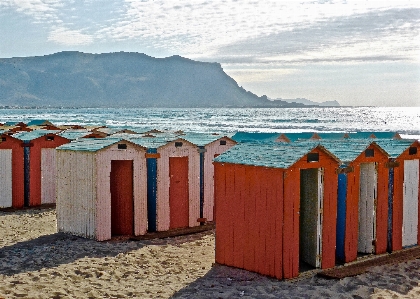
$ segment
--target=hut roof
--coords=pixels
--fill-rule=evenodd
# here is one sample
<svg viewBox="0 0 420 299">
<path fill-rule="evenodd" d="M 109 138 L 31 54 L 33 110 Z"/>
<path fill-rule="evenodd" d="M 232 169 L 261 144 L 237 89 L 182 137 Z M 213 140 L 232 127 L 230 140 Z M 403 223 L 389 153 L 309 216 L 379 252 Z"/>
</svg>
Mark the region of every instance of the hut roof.
<svg viewBox="0 0 420 299">
<path fill-rule="evenodd" d="M 35 130 L 28 132 L 20 132 L 13 135 L 14 137 L 23 141 L 30 141 L 49 134 L 57 134 L 57 131 L 55 130 L 45 130 L 39 129 L 41 130 Z"/>
<path fill-rule="evenodd" d="M 41 126 L 48 125 L 53 126 L 53 125 L 50 121 L 46 120 L 32 120 L 28 122 L 27 126 Z"/>
<path fill-rule="evenodd" d="M 67 150 L 76 151 L 95 152 L 110 146 L 119 142 L 124 141 L 132 143 L 131 141 L 120 138 L 115 138 L 109 137 L 107 138 L 83 138 L 75 140 L 69 143 L 63 145 L 57 148 L 57 150 Z"/>
<path fill-rule="evenodd" d="M 79 138 L 81 138 L 88 135 L 89 134 L 91 134 L 91 132 L 85 129 L 68 129 L 58 134 L 59 135 L 70 140 L 75 140 Z"/>
<path fill-rule="evenodd" d="M 376 140 L 375 142 L 382 148 L 387 152 L 391 159 L 392 158 L 397 158 L 408 148 L 414 144 L 419 141 L 412 139 L 385 139 L 381 140 Z"/>
<path fill-rule="evenodd" d="M 234 141 L 239 142 L 266 142 L 275 141 L 276 139 L 279 135 L 279 133 L 269 133 L 249 132 L 237 132 L 231 137 Z"/>
<path fill-rule="evenodd" d="M 273 143 L 248 143 L 238 144 L 214 159 L 215 162 L 241 164 L 246 165 L 261 166 L 286 169 L 290 167 L 315 148 L 320 147 L 326 152 L 328 153 L 338 162 L 337 158 L 331 154 L 324 148 L 320 145 L 312 142 L 287 144 L 281 143 Z"/>
<path fill-rule="evenodd" d="M 213 142 L 222 138 L 228 138 L 232 140 L 233 139 L 225 135 L 221 134 L 213 133 L 215 134 L 209 133 L 185 133 L 184 135 L 178 136 L 198 146 L 205 146 Z"/>
</svg>

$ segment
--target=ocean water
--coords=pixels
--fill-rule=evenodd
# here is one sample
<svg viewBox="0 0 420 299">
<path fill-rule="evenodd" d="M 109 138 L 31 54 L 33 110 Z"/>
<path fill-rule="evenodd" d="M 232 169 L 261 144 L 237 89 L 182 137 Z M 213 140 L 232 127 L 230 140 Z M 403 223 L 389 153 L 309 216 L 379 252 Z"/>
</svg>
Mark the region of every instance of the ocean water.
<svg viewBox="0 0 420 299">
<path fill-rule="evenodd" d="M 420 138 L 420 107 L 326 107 L 324 108 L 200 108 L 178 109 L 148 108 L 130 109 L 98 108 L 60 109 L 0 109 L 0 123 L 8 121 L 20 121 L 27 122 L 34 119 L 46 119 L 57 125 L 68 124 L 76 124 L 89 126 L 100 125 L 105 125 L 109 127 L 130 128 L 141 130 L 157 129 L 162 130 L 180 130 L 192 132 L 235 132 L 239 131 L 254 132 L 347 132 L 366 131 L 391 131 L 400 133 L 405 137 Z"/>
</svg>

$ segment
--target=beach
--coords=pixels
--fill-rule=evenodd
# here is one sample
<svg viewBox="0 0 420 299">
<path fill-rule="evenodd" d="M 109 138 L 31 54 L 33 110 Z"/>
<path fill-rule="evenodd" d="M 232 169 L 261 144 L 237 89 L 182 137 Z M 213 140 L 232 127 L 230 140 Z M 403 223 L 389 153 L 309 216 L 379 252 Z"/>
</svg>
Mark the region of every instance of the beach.
<svg viewBox="0 0 420 299">
<path fill-rule="evenodd" d="M 17 211 L 0 212 L 0 298 L 420 298 L 420 261 L 416 260 L 371 268 L 364 274 L 339 280 L 321 278 L 313 271 L 304 273 L 297 279 L 281 281 L 242 270 L 214 264 L 214 230 L 196 234 L 162 239 L 135 241 L 122 239 L 100 242 L 56 232 L 56 216 L 54 208 L 36 208 Z"/>
</svg>

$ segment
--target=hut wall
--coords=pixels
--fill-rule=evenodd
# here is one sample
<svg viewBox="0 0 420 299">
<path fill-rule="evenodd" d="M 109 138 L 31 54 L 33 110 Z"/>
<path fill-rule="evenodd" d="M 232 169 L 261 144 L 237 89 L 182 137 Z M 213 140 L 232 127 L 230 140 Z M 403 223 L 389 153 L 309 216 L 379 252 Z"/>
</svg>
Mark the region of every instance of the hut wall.
<svg viewBox="0 0 420 299">
<path fill-rule="evenodd" d="M 323 269 L 335 266 L 336 228 L 337 202 L 337 198 L 338 176 L 336 170 L 338 166 L 338 162 L 321 150 L 317 148 L 310 153 L 319 153 L 319 162 L 307 162 L 307 155 L 302 158 L 285 172 L 284 183 L 284 195 L 283 200 L 284 204 L 283 253 L 283 278 L 289 278 L 296 277 L 299 272 L 299 235 L 300 189 L 300 169 L 323 168 L 324 172 L 324 190 L 322 218 L 322 238 L 321 267 Z"/>
<path fill-rule="evenodd" d="M 127 149 L 118 149 L 118 144 L 115 144 L 110 147 L 98 152 L 96 162 L 97 166 L 96 171 L 97 182 L 96 209 L 96 225 L 97 229 L 96 234 L 96 239 L 100 241 L 110 239 L 111 237 L 111 197 L 110 184 L 111 160 L 133 160 L 133 188 L 134 210 L 134 235 L 142 235 L 146 233 L 147 229 L 147 172 L 146 165 L 145 150 L 133 146 L 127 145 Z"/>
<path fill-rule="evenodd" d="M 29 190 L 25 190 L 29 193 L 29 206 L 36 206 L 41 205 L 42 201 L 42 181 L 41 174 L 42 164 L 41 160 L 42 154 L 41 155 L 42 149 L 51 148 L 55 148 L 59 146 L 69 142 L 69 140 L 65 138 L 55 135 L 53 135 L 53 139 L 49 139 L 48 136 L 43 136 L 33 140 L 29 143 L 33 145 L 29 147 L 29 165 L 25 165 L 25 167 L 29 167 Z M 53 164 L 44 164 L 44 171 L 51 171 L 45 168 L 48 166 L 54 167 Z M 51 188 L 51 186 L 47 186 L 46 189 Z"/>
<path fill-rule="evenodd" d="M 211 143 L 205 147 L 206 151 L 204 155 L 204 190 L 203 213 L 203 217 L 207 219 L 207 221 L 214 221 L 214 170 L 213 161 L 214 157 L 223 153 L 236 144 L 234 141 L 228 138 L 222 138 Z M 221 139 L 227 143 L 222 146 L 220 143 Z"/>
<path fill-rule="evenodd" d="M 216 229 L 216 262 L 256 272 L 280 279 L 283 278 L 283 265 L 282 250 L 284 241 L 282 237 L 283 231 L 283 169 L 223 163 L 214 163 L 215 171 L 215 212 L 217 216 Z"/>
<path fill-rule="evenodd" d="M 353 261 L 357 259 L 358 236 L 359 220 L 359 213 L 358 209 L 359 205 L 360 187 L 360 163 L 376 163 L 377 175 L 377 197 L 375 210 L 376 214 L 375 220 L 376 222 L 376 239 L 374 240 L 375 246 L 375 254 L 381 254 L 386 252 L 387 248 L 388 216 L 388 192 L 389 170 L 387 167 L 388 158 L 384 153 L 380 151 L 378 147 L 372 145 L 367 148 L 372 149 L 374 153 L 374 157 L 366 157 L 363 153 L 351 163 L 349 165 L 354 171 L 347 173 L 347 192 L 346 215 L 346 220 L 344 244 L 344 254 L 345 262 Z"/>
<path fill-rule="evenodd" d="M 12 149 L 4 149 L 0 151 L 0 208 L 11 207 L 13 202 L 12 197 Z"/>
<path fill-rule="evenodd" d="M 12 163 L 11 167 L 12 167 L 11 179 L 12 183 L 12 208 L 20 208 L 24 206 L 24 149 L 22 146 L 22 141 L 19 140 L 10 136 L 2 136 L 5 140 L 0 143 L 0 153 L 4 150 L 12 150 L 12 155 L 11 159 Z"/>
<path fill-rule="evenodd" d="M 54 148 L 42 148 L 41 151 L 41 204 L 46 204 L 55 203 L 56 201 L 56 151 Z"/>
<path fill-rule="evenodd" d="M 56 204 L 57 216 L 57 223 L 58 231 L 69 233 L 87 238 L 96 238 L 96 227 L 97 223 L 96 219 L 97 209 L 96 201 L 97 175 L 95 153 L 89 152 L 60 150 L 56 153 L 57 159 L 57 200 Z"/>
<path fill-rule="evenodd" d="M 392 210 L 392 230 L 391 251 L 402 250 L 402 238 L 403 216 L 403 208 L 404 186 L 404 161 L 409 160 L 420 159 L 420 144 L 417 142 L 410 147 L 417 149 L 415 154 L 411 154 L 409 149 L 405 150 L 396 160 L 398 166 L 394 167 L 394 176 Z M 419 232 L 418 240 L 418 244 L 420 244 L 420 234 Z M 420 204 L 420 191 L 419 193 L 419 206 Z"/>
<path fill-rule="evenodd" d="M 200 217 L 200 156 L 198 151 L 198 147 L 186 141 L 182 141 L 182 146 L 175 146 L 176 142 L 172 142 L 157 149 L 157 153 L 161 156 L 157 161 L 157 190 L 156 194 L 157 218 L 157 231 L 165 231 L 170 229 L 170 215 L 169 190 L 170 186 L 169 169 L 169 157 L 188 157 L 188 165 L 189 207 L 189 226 L 193 227 L 201 224 L 196 220 Z"/>
</svg>

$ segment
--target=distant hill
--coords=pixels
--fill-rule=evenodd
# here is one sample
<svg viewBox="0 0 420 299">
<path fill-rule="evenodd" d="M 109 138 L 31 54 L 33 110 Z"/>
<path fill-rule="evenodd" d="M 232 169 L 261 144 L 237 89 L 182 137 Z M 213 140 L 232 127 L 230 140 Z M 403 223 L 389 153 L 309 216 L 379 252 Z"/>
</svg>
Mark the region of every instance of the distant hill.
<svg viewBox="0 0 420 299">
<path fill-rule="evenodd" d="M 278 99 L 272 99 L 272 101 L 280 101 L 289 103 L 293 104 L 293 103 L 306 105 L 309 106 L 313 106 L 332 107 L 339 107 L 340 105 L 341 104 L 337 101 L 330 101 L 318 102 L 312 101 L 304 98 L 288 99 L 284 99 L 280 98 Z"/>
<path fill-rule="evenodd" d="M 303 107 L 303 103 L 291 103 L 281 100 L 271 101 L 265 96 L 260 97 L 242 88 L 230 77 L 223 70 L 220 64 L 214 63 L 199 62 L 177 56 L 165 58 L 154 58 L 144 54 L 123 52 L 102 54 L 90 54 L 78 52 L 60 52 L 55 54 L 35 57 L 13 58 L 0 59 L 0 106 L 39 107 L 189 107 Z"/>
</svg>

